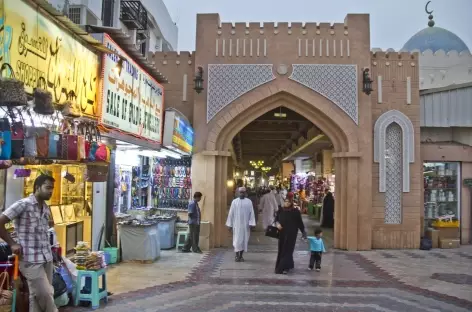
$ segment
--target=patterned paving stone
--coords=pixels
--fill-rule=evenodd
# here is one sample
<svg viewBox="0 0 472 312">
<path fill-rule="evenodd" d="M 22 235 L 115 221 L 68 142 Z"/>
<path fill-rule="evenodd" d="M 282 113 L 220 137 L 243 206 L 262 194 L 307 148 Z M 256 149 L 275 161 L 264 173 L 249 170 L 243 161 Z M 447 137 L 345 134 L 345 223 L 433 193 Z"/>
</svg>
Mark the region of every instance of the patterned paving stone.
<svg viewBox="0 0 472 312">
<path fill-rule="evenodd" d="M 460 250 L 408 251 L 397 250 L 358 252 L 347 252 L 330 250 L 324 255 L 321 273 L 306 270 L 308 258 L 307 247 L 302 241 L 298 242 L 294 257 L 296 269 L 288 275 L 277 275 L 273 273 L 276 254 L 276 242 L 253 232 L 249 252 L 245 255 L 246 263 L 235 263 L 233 251 L 225 249 L 216 249 L 204 255 L 199 264 L 189 271 L 185 279 L 167 284 L 157 285 L 112 296 L 106 306 L 102 306 L 101 311 L 119 312 L 123 311 L 144 312 L 240 312 L 255 311 L 262 312 L 295 311 L 299 312 L 310 311 L 361 311 L 402 312 L 416 311 L 437 312 L 459 312 L 472 311 L 472 263 L 469 259 L 472 255 L 472 246 L 463 246 Z M 60 311 L 89 311 L 82 308 L 67 308 Z"/>
<path fill-rule="evenodd" d="M 472 285 L 472 275 L 462 274 L 450 274 L 434 273 L 430 278 L 435 279 L 451 283 L 458 284 Z"/>
</svg>

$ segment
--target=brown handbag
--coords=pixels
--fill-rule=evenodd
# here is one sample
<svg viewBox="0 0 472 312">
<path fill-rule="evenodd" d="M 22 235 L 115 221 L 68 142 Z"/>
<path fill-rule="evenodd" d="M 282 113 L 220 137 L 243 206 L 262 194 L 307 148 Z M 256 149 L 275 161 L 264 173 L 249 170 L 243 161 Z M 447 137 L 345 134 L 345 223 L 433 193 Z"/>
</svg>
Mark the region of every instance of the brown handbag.
<svg viewBox="0 0 472 312">
<path fill-rule="evenodd" d="M 48 157 L 49 145 L 49 130 L 46 128 L 37 128 L 36 146 L 37 148 L 37 157 L 42 158 L 46 158 Z"/>
<path fill-rule="evenodd" d="M 12 305 L 13 293 L 10 289 L 10 278 L 8 272 L 4 272 L 0 273 L 0 312 L 11 312 L 12 310 Z"/>
<path fill-rule="evenodd" d="M 52 96 L 51 92 L 47 91 L 45 88 L 47 88 L 47 84 L 44 77 L 40 77 L 38 80 L 38 86 L 34 90 L 33 97 L 34 95 L 34 111 L 39 114 L 46 115 L 50 115 L 54 114 L 54 107 L 52 101 Z M 44 89 L 42 87 L 40 86 L 44 86 Z"/>
<path fill-rule="evenodd" d="M 9 63 L 3 63 L 0 68 L 0 106 L 5 106 L 9 107 L 18 106 L 22 106 L 27 104 L 27 96 L 25 91 L 23 82 L 15 78 L 13 69 Z M 3 77 L 2 73 L 7 69 L 11 72 L 11 78 Z"/>
<path fill-rule="evenodd" d="M 89 164 L 87 165 L 86 180 L 88 182 L 106 182 L 108 177 L 108 166 L 98 165 L 94 165 Z"/>
</svg>

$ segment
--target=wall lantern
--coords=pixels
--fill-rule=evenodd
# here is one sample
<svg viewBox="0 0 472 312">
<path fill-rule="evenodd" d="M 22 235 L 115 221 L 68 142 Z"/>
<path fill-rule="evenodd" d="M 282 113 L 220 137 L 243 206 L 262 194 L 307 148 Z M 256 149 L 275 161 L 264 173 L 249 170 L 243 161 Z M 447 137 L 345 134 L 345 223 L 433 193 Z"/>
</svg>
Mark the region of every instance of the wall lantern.
<svg viewBox="0 0 472 312">
<path fill-rule="evenodd" d="M 369 74 L 369 70 L 370 69 L 366 68 L 364 69 L 363 70 L 363 92 L 368 95 L 370 95 L 373 90 L 372 87 L 372 82 L 373 82 L 370 78 Z"/>
<path fill-rule="evenodd" d="M 194 90 L 199 94 L 204 90 L 203 85 L 204 80 L 203 77 L 203 67 L 199 66 L 197 71 L 195 75 L 194 84 Z"/>
</svg>

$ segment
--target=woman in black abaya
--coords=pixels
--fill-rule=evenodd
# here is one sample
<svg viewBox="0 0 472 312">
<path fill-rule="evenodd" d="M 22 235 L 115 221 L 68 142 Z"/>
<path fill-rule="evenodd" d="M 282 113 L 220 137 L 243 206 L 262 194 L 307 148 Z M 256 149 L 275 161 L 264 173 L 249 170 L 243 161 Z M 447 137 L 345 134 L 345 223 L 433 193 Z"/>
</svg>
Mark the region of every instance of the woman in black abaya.
<svg viewBox="0 0 472 312">
<path fill-rule="evenodd" d="M 333 194 L 328 190 L 330 189 L 326 189 L 325 194 L 325 196 L 323 200 L 322 215 L 322 222 L 321 227 L 328 228 L 333 228 L 334 226 L 334 199 Z"/>
<path fill-rule="evenodd" d="M 300 210 L 294 207 L 293 200 L 294 194 L 290 192 L 287 196 L 287 200 L 284 206 L 279 211 L 275 220 L 279 231 L 278 252 L 275 271 L 276 274 L 287 274 L 289 270 L 294 268 L 293 252 L 294 252 L 298 231 L 299 229 L 302 233 L 303 237 L 306 237 L 305 229 L 301 215 Z"/>
</svg>

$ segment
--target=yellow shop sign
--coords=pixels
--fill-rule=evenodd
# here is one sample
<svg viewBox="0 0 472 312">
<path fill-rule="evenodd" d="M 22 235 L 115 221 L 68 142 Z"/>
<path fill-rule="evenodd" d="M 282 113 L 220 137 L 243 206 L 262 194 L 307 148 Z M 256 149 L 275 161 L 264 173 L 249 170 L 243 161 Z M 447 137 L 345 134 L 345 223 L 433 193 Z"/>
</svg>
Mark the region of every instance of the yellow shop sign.
<svg viewBox="0 0 472 312">
<path fill-rule="evenodd" d="M 70 101 L 75 104 L 75 110 L 79 111 L 84 115 L 97 118 L 98 113 L 97 90 L 99 67 L 99 57 L 93 52 L 87 48 L 37 10 L 20 0 L 0 0 L 0 64 L 9 63 L 13 69 L 15 78 L 24 82 L 26 92 L 32 94 L 35 87 L 39 86 L 45 88 L 51 92 L 55 103 L 62 104 L 66 101 Z M 11 75 L 8 69 L 4 69 L 2 73 L 4 76 Z"/>
</svg>

